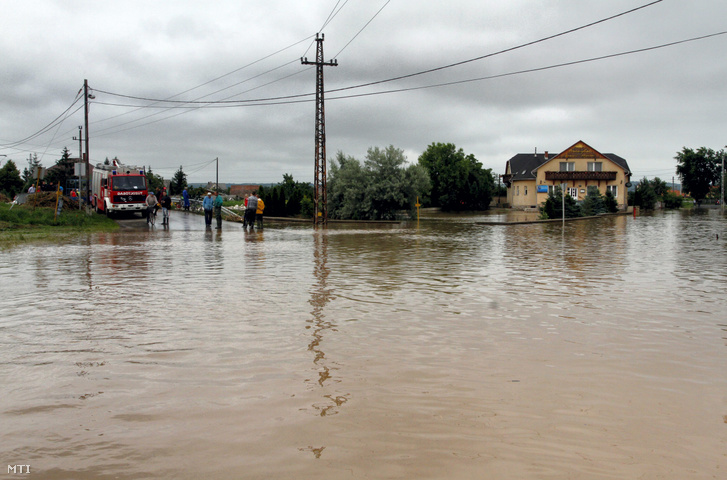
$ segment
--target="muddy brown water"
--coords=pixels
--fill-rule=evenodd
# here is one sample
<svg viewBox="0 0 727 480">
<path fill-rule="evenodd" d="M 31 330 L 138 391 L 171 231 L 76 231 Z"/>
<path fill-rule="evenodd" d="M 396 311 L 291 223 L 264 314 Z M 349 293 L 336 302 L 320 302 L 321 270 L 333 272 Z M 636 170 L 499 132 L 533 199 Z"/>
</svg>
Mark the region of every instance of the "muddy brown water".
<svg viewBox="0 0 727 480">
<path fill-rule="evenodd" d="M 393 225 L 345 225 L 316 230 L 307 225 L 270 225 L 262 232 L 244 232 L 237 223 L 207 232 L 200 217 L 173 212 L 170 228 L 135 225 L 112 234 L 90 234 L 58 245 L 30 244 L 0 252 L 0 386 L 0 463 L 31 466 L 25 478 L 68 479 L 210 478 L 381 479 L 710 479 L 727 477 L 727 223 L 719 211 L 661 213 L 637 218 L 619 217 L 570 223 L 505 226 L 477 225 L 477 215 Z"/>
</svg>

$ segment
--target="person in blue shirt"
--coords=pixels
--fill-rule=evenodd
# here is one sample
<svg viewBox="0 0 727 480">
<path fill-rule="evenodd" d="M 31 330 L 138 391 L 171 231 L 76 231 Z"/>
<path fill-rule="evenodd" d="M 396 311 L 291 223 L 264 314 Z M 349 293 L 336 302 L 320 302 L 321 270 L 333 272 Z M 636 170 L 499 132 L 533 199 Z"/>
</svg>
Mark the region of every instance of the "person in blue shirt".
<svg viewBox="0 0 727 480">
<path fill-rule="evenodd" d="M 185 188 L 182 193 L 183 199 L 183 206 L 184 210 L 189 211 L 190 207 L 190 198 L 186 188 Z"/>
<path fill-rule="evenodd" d="M 203 201 L 203 207 L 205 218 L 205 222 L 206 226 L 211 228 L 213 213 L 213 200 L 210 192 L 209 191 Z"/>
</svg>

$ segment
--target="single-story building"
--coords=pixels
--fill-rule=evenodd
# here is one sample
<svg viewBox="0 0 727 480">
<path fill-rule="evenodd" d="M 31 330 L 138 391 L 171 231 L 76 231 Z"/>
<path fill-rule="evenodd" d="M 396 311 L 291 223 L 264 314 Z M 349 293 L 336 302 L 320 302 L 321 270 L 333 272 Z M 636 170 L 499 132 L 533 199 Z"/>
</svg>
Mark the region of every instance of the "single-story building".
<svg viewBox="0 0 727 480">
<path fill-rule="evenodd" d="M 549 193 L 559 185 L 577 201 L 582 201 L 586 196 L 589 189 L 596 188 L 603 195 L 610 191 L 616 199 L 621 209 L 625 209 L 628 203 L 628 188 L 632 174 L 626 160 L 620 156 L 610 153 L 602 154 L 582 141 L 578 142 L 555 156 L 550 156 L 547 151 L 543 153 L 516 154 L 507 162 L 503 181 L 507 188 L 507 203 L 514 209 L 538 208 L 546 199 Z"/>
</svg>

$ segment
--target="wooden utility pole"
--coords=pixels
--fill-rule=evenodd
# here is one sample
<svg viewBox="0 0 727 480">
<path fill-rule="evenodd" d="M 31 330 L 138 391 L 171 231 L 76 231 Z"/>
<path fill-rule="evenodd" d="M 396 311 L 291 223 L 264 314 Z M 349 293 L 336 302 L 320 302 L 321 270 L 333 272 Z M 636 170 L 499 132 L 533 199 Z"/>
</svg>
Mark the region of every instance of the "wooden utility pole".
<svg viewBox="0 0 727 480">
<path fill-rule="evenodd" d="M 88 82 L 86 78 L 84 81 L 84 107 L 85 129 L 85 149 L 86 179 L 86 191 L 85 196 L 86 202 L 90 202 L 90 180 L 91 182 L 90 167 L 89 142 L 89 130 L 88 125 L 89 109 L 88 102 L 89 98 L 96 98 L 89 94 L 88 89 Z M 90 206 L 90 203 L 86 204 Z"/>
<path fill-rule="evenodd" d="M 333 60 L 329 62 L 324 62 L 323 49 L 324 34 L 316 35 L 317 49 L 316 62 L 309 62 L 307 58 L 301 58 L 302 65 L 316 65 L 316 78 L 317 82 L 316 93 L 316 114 L 315 137 L 315 163 L 314 186 L 314 225 L 325 224 L 327 221 L 327 195 L 326 148 L 325 125 L 324 92 L 324 83 L 323 66 L 337 66 L 337 60 Z"/>
</svg>

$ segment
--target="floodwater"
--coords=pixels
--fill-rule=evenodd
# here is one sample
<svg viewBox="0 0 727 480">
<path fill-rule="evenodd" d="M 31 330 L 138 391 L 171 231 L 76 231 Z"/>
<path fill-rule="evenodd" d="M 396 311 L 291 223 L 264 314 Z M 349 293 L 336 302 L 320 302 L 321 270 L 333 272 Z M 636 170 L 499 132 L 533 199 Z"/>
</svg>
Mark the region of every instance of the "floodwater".
<svg viewBox="0 0 727 480">
<path fill-rule="evenodd" d="M 345 225 L 316 230 L 308 225 L 268 225 L 263 232 L 244 233 L 238 224 L 226 224 L 222 231 L 204 231 L 202 218 L 173 211 L 170 228 L 131 227 L 112 234 L 91 234 L 60 244 L 28 244 L 0 252 L 0 426 L 0 463 L 30 466 L 29 479 L 272 479 L 727 479 L 727 222 L 719 211 L 694 211 L 549 224 L 501 226 L 481 225 L 471 216 L 395 225 Z"/>
</svg>

